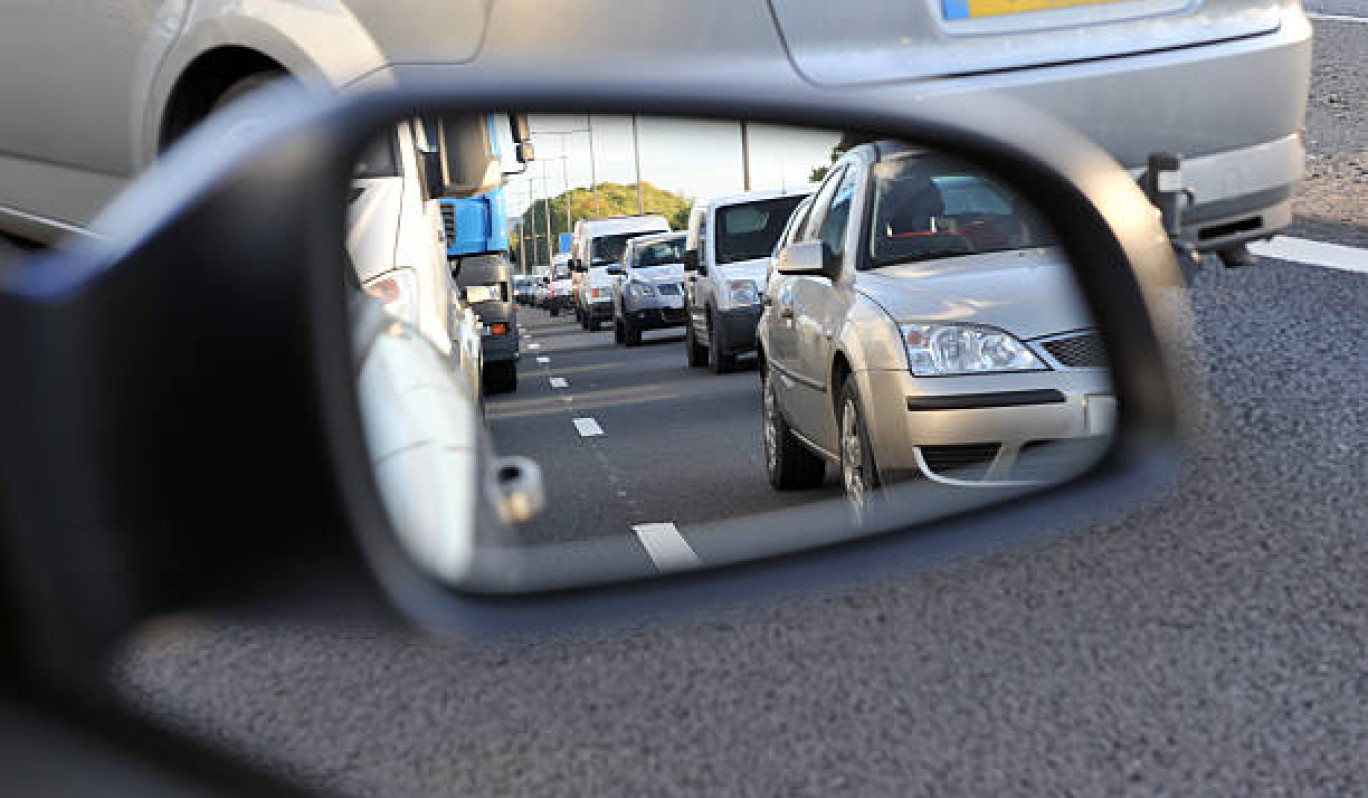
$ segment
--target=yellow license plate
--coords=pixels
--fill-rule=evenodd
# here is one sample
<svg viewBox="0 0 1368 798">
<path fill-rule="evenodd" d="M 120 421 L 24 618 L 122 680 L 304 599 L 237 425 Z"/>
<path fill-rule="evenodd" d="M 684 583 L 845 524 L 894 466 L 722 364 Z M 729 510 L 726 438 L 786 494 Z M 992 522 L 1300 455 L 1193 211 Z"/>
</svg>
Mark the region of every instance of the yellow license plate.
<svg viewBox="0 0 1368 798">
<path fill-rule="evenodd" d="M 942 0 L 946 19 L 950 21 L 1011 15 L 1057 9 L 1114 3 L 1119 0 Z"/>
</svg>

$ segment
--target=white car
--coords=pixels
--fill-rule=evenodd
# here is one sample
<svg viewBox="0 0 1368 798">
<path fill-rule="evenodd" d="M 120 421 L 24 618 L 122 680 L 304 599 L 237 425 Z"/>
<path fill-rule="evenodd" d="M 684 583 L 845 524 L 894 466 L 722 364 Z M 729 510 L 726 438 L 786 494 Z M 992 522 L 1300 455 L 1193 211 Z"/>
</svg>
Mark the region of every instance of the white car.
<svg viewBox="0 0 1368 798">
<path fill-rule="evenodd" d="M 570 255 L 570 267 L 574 275 L 574 302 L 577 319 L 583 328 L 590 331 L 597 331 L 603 322 L 612 320 L 613 315 L 613 281 L 609 268 L 620 269 L 623 252 L 631 239 L 645 234 L 670 232 L 669 222 L 663 217 L 656 215 L 595 218 L 577 222 Z"/>
<path fill-rule="evenodd" d="M 382 302 L 387 312 L 417 329 L 440 352 L 452 360 L 476 400 L 481 394 L 482 347 L 479 321 L 460 296 L 447 262 L 444 232 L 438 202 L 432 197 L 433 189 L 424 185 L 419 154 L 428 148 L 424 127 L 417 119 L 404 120 L 374 140 L 358 161 L 349 198 L 347 248 L 362 289 Z"/>
<path fill-rule="evenodd" d="M 685 268 L 689 273 L 685 286 L 686 327 L 684 339 L 689 366 L 708 365 L 716 374 L 733 370 L 737 356 L 754 350 L 769 259 L 795 208 L 811 194 L 811 186 L 806 188 L 761 190 L 701 201 L 691 211 L 685 247 Z"/>
</svg>

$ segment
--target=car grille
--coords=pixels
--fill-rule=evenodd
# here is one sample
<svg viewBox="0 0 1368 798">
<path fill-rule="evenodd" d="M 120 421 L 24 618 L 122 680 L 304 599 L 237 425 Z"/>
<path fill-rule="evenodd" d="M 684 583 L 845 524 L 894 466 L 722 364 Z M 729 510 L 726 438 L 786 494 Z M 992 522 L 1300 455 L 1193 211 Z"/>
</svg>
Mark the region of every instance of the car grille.
<svg viewBox="0 0 1368 798">
<path fill-rule="evenodd" d="M 1097 435 L 1061 439 L 1032 441 L 1023 445 L 1019 451 L 1012 470 L 1012 479 L 1036 481 L 1057 481 L 1078 473 L 1095 463 L 1101 456 L 1110 440 L 1110 436 Z"/>
<path fill-rule="evenodd" d="M 1044 343 L 1043 347 L 1058 364 L 1068 368 L 1104 368 L 1108 366 L 1105 348 L 1100 335 L 1095 332 L 1087 332 L 1053 339 Z"/>
<path fill-rule="evenodd" d="M 447 242 L 449 243 L 455 240 L 456 235 L 455 214 L 455 210 L 452 204 L 443 202 L 441 206 L 442 223 Z"/>
<path fill-rule="evenodd" d="M 975 480 L 983 478 L 997 455 L 1000 447 L 997 443 L 926 446 L 920 447 L 921 454 L 928 468 L 935 473 L 960 479 Z"/>
<path fill-rule="evenodd" d="M 663 296 L 676 296 L 681 294 L 681 290 L 679 285 L 670 283 L 656 285 L 658 293 Z"/>
</svg>

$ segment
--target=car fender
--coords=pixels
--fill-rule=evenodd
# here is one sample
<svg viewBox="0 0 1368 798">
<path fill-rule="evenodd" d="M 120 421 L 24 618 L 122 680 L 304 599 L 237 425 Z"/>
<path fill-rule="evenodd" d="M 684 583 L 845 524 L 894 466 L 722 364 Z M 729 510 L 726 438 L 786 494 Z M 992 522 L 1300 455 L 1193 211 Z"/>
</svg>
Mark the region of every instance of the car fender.
<svg viewBox="0 0 1368 798">
<path fill-rule="evenodd" d="M 140 128 L 135 128 L 134 147 L 135 163 L 139 171 L 157 158 L 161 129 L 172 93 L 189 66 L 206 53 L 225 47 L 239 47 L 253 51 L 282 65 L 285 70 L 316 91 L 336 90 L 388 63 L 378 43 L 342 0 L 319 0 L 309 3 L 282 3 L 271 0 L 198 0 L 192 4 L 177 36 L 144 94 L 134 97 L 135 119 L 141 118 Z"/>
</svg>

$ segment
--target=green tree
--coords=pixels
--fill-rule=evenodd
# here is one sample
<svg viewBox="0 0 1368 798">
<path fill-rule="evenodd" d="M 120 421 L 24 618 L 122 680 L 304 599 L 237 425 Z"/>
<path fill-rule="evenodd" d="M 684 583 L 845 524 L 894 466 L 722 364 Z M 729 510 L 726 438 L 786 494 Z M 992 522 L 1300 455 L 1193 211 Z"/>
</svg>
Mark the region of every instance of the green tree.
<svg viewBox="0 0 1368 798">
<path fill-rule="evenodd" d="M 849 150 L 858 145 L 878 140 L 878 137 L 865 133 L 848 131 L 843 133 L 837 144 L 833 146 L 828 164 L 816 166 L 809 172 L 809 182 L 817 183 L 823 180 L 829 172 L 831 167 Z"/>
<path fill-rule="evenodd" d="M 550 226 L 552 237 L 552 253 L 560 234 L 573 231 L 573 221 L 598 217 L 632 215 L 637 213 L 636 186 L 608 182 L 597 185 L 598 200 L 596 205 L 593 193 L 584 188 L 576 188 L 553 197 L 549 202 Z M 686 227 L 692 204 L 687 198 L 642 181 L 642 206 L 645 214 L 658 214 L 665 217 L 673 229 L 680 230 Z M 545 263 L 549 259 L 544 241 L 547 225 L 548 201 L 543 199 L 533 202 L 518 220 L 528 239 L 528 258 L 530 263 Z M 568 225 L 566 214 L 567 198 L 569 204 L 570 220 Z M 518 247 L 516 235 L 512 246 Z"/>
</svg>

